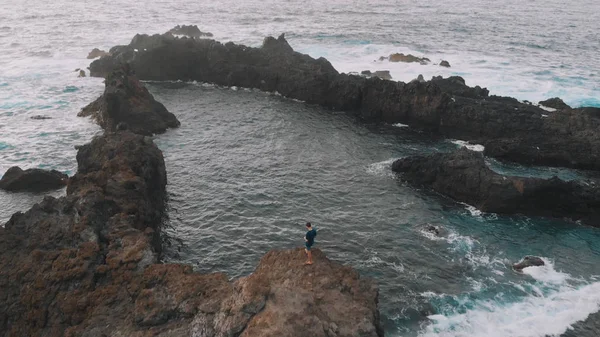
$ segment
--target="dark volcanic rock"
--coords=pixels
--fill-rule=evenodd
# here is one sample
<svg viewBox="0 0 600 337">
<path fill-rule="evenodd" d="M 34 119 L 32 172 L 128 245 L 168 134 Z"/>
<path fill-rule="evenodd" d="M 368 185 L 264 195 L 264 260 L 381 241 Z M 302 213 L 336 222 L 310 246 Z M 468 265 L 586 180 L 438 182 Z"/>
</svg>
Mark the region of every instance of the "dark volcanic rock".
<svg viewBox="0 0 600 337">
<path fill-rule="evenodd" d="M 99 48 L 95 48 L 88 54 L 87 59 L 93 59 L 105 56 L 110 54 L 106 52 L 106 51 L 98 49 Z"/>
<path fill-rule="evenodd" d="M 246 336 L 305 336 L 309 330 L 311 336 L 382 336 L 377 308 L 378 289 L 371 281 L 360 278 L 356 271 L 330 261 L 318 249 L 313 252 L 315 265 L 303 266 L 305 257 L 302 249 L 270 252 L 263 258 L 253 275 L 230 282 L 223 273 L 198 274 L 188 265 L 158 263 L 161 250 L 160 232 L 164 218 L 167 178 L 162 154 L 150 138 L 124 131 L 106 134 L 79 148 L 77 156 L 78 171 L 69 181 L 66 196 L 58 199 L 48 197 L 25 213 L 15 213 L 0 231 L 0 328 L 3 336 L 148 336 Z"/>
<path fill-rule="evenodd" d="M 390 80 L 393 78 L 388 70 L 379 70 L 374 72 L 373 72 L 372 76 L 375 77 L 386 80 Z"/>
<path fill-rule="evenodd" d="M 36 116 L 31 116 L 30 119 L 39 120 L 43 120 L 52 119 L 52 117 L 43 115 L 34 115 Z"/>
<path fill-rule="evenodd" d="M 546 179 L 506 176 L 497 173 L 488 168 L 481 153 L 475 152 L 463 148 L 452 153 L 438 153 L 426 156 L 409 157 L 395 161 L 392 166 L 393 171 L 401 173 L 401 179 L 416 185 L 429 187 L 438 192 L 454 199 L 474 206 L 482 211 L 509 214 L 522 213 L 520 214 L 554 217 L 568 217 L 586 222 L 591 225 L 598 226 L 600 218 L 600 191 L 596 186 L 596 182 L 562 181 L 556 177 Z"/>
<path fill-rule="evenodd" d="M 593 336 L 600 336 L 600 312 L 596 312 L 589 315 L 585 320 L 577 322 L 571 325 L 572 328 L 568 330 L 564 333 L 559 336 L 562 337 L 570 337 Z"/>
<path fill-rule="evenodd" d="M 135 76 L 127 65 L 114 71 L 106 77 L 104 94 L 95 101 L 82 109 L 78 116 L 92 116 L 104 130 L 115 131 L 120 123 L 126 123 L 128 129 L 135 133 L 146 135 L 165 132 L 167 128 L 179 127 L 180 123 L 174 115 L 168 111 L 161 103 L 156 101 L 153 96 Z"/>
<path fill-rule="evenodd" d="M 542 101 L 538 103 L 543 106 L 560 110 L 563 109 L 571 109 L 571 107 L 565 103 L 561 98 L 555 97 L 556 98 L 552 98 Z"/>
<path fill-rule="evenodd" d="M 67 184 L 68 177 L 67 175 L 55 170 L 48 171 L 40 169 L 31 169 L 23 170 L 19 167 L 16 166 L 9 168 L 0 180 L 0 189 L 16 192 L 20 191 L 41 192 L 56 189 L 63 187 Z"/>
<path fill-rule="evenodd" d="M 169 35 L 136 35 L 130 45 L 111 48 L 111 55 L 92 62 L 90 69 L 92 76 L 104 76 L 120 63 L 129 62 L 141 80 L 174 80 L 207 82 L 227 86 L 245 87 L 280 93 L 284 96 L 335 109 L 350 111 L 367 120 L 406 124 L 447 137 L 462 139 L 486 146 L 486 155 L 521 163 L 600 170 L 600 135 L 597 131 L 600 124 L 600 109 L 586 108 L 558 111 L 550 114 L 541 108 L 520 102 L 510 97 L 489 96 L 488 89 L 467 86 L 461 77 L 442 78 L 438 76 L 431 81 L 409 83 L 382 81 L 378 78 L 340 74 L 323 58 L 316 59 L 293 51 L 283 36 L 276 39 L 269 36 L 261 48 L 252 48 L 231 43 L 222 44 L 213 40 L 177 39 Z"/>
<path fill-rule="evenodd" d="M 356 111 L 365 119 L 419 124 L 426 125 L 439 119 L 440 109 L 446 102 L 443 94 L 437 87 L 426 84 L 408 84 L 358 76 L 339 74 L 325 58 L 314 59 L 307 55 L 294 52 L 282 35 L 277 39 L 268 37 L 261 48 L 252 48 L 231 43 L 222 44 L 213 40 L 174 39 L 163 35 L 137 35 L 129 46 L 118 46 L 111 49 L 112 56 L 99 59 L 93 62 L 90 67 L 92 76 L 104 76 L 117 65 L 123 62 L 129 62 L 139 78 L 145 80 L 177 80 L 188 81 L 193 80 L 227 86 L 254 88 L 270 92 L 278 92 L 285 96 L 339 110 Z M 146 46 L 147 51 L 136 53 L 133 49 L 139 49 L 141 45 Z"/>
<path fill-rule="evenodd" d="M 212 33 L 199 31 L 200 30 L 197 25 L 178 25 L 168 31 L 168 33 L 170 33 L 174 35 L 184 35 L 192 38 L 207 37 L 212 37 L 213 35 Z"/>
<path fill-rule="evenodd" d="M 535 266 L 544 266 L 545 262 L 540 258 L 535 256 L 525 256 L 520 262 L 513 265 L 513 269 L 517 271 L 521 271 L 525 268 Z"/>
<path fill-rule="evenodd" d="M 478 86 L 472 87 L 467 86 L 464 79 L 459 76 L 453 76 L 446 78 L 441 77 L 443 76 L 432 77 L 431 81 L 437 85 L 445 92 L 454 96 L 483 99 L 488 97 L 489 92 L 486 88 L 482 88 Z"/>
<path fill-rule="evenodd" d="M 442 60 L 439 65 L 445 67 L 449 67 L 447 68 L 451 67 L 448 61 Z"/>
</svg>

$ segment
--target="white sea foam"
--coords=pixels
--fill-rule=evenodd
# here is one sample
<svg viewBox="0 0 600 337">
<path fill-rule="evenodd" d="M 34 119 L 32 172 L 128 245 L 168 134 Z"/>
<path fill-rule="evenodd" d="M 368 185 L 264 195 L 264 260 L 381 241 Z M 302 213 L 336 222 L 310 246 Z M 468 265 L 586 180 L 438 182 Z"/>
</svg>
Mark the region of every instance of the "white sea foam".
<svg viewBox="0 0 600 337">
<path fill-rule="evenodd" d="M 600 282 L 595 282 L 578 287 L 571 286 L 568 281 L 575 280 L 570 275 L 555 269 L 551 260 L 543 258 L 546 265 L 541 267 L 529 267 L 524 269 L 524 273 L 534 278 L 538 283 L 525 286 L 521 283 L 509 282 L 512 286 L 528 294 L 515 302 L 501 303 L 495 300 L 480 300 L 470 304 L 468 310 L 444 315 L 440 314 L 427 317 L 433 322 L 421 332 L 420 337 L 537 337 L 562 334 L 574 323 L 584 319 L 590 314 L 600 310 Z M 474 282 L 474 291 L 482 288 L 481 282 Z M 430 298 L 435 296 L 425 292 L 423 296 Z M 456 298 L 460 303 L 464 298 Z"/>
<path fill-rule="evenodd" d="M 460 140 L 451 140 L 451 143 L 458 145 L 460 147 L 465 147 L 470 150 L 479 152 L 483 152 L 485 148 L 483 145 L 477 144 L 470 144 L 469 142 Z"/>
<path fill-rule="evenodd" d="M 475 207 L 466 203 L 460 202 L 460 204 L 464 205 L 466 210 L 469 211 L 469 212 L 473 217 L 482 218 L 483 212 Z"/>
<path fill-rule="evenodd" d="M 400 123 L 396 123 L 394 124 L 391 125 L 393 126 L 402 128 L 409 127 L 409 125 Z"/>
<path fill-rule="evenodd" d="M 538 295 L 525 296 L 521 301 L 504 305 L 489 301 L 482 301 L 475 303 L 474 307 L 465 312 L 446 316 L 442 315 L 433 315 L 428 317 L 434 322 L 421 333 L 419 337 L 542 337 L 548 335 L 557 335 L 563 333 L 574 323 L 585 319 L 589 314 L 600 310 L 600 281 L 575 289 L 566 286 L 548 296 Z"/>
<path fill-rule="evenodd" d="M 553 112 L 557 111 L 557 109 L 549 107 L 542 105 L 538 105 L 538 107 L 544 110 L 549 112 Z M 543 114 L 542 116 L 544 116 Z"/>
<path fill-rule="evenodd" d="M 394 177 L 394 173 L 392 172 L 391 167 L 392 163 L 398 159 L 399 158 L 390 158 L 390 159 L 383 161 L 371 164 L 366 167 L 366 172 L 369 174 L 379 176 L 390 177 Z"/>
<path fill-rule="evenodd" d="M 555 270 L 552 261 L 546 258 L 542 258 L 545 264 L 544 266 L 536 266 L 528 267 L 523 269 L 523 273 L 529 275 L 535 279 L 541 282 L 545 283 L 558 284 L 562 284 L 566 281 L 571 278 L 568 274 Z"/>
</svg>

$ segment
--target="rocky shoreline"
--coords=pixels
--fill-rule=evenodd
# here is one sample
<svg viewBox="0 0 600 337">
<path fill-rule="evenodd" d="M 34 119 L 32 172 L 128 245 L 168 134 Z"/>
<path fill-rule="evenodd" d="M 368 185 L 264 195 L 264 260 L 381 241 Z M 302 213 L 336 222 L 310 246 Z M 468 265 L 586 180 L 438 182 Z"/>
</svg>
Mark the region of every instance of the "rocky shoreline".
<svg viewBox="0 0 600 337">
<path fill-rule="evenodd" d="M 316 59 L 294 51 L 282 34 L 279 38 L 266 37 L 260 49 L 206 39 L 177 38 L 170 34 L 158 35 L 136 35 L 129 45 L 110 48 L 110 54 L 92 62 L 90 66 L 91 76 L 104 76 L 120 63 L 129 63 L 141 80 L 173 81 L 177 80 L 206 82 L 220 85 L 254 88 L 270 92 L 278 92 L 284 96 L 333 109 L 351 112 L 367 120 L 391 123 L 402 123 L 446 137 L 454 138 L 485 145 L 485 155 L 530 165 L 558 166 L 594 170 L 600 170 L 600 134 L 596 131 L 600 125 L 600 108 L 582 108 L 572 109 L 568 107 L 552 111 L 508 97 L 493 96 L 484 88 L 467 86 L 461 77 L 452 77 L 447 79 L 435 78 L 429 81 L 405 83 L 345 74 L 341 74 L 324 58 Z"/>
<path fill-rule="evenodd" d="M 17 212 L 0 230 L 0 330 L 3 336 L 245 336 L 383 336 L 378 309 L 378 288 L 373 281 L 363 278 L 353 269 L 331 261 L 319 250 L 313 250 L 314 265 L 305 267 L 303 249 L 272 251 L 266 254 L 252 275 L 231 281 L 224 273 L 198 274 L 187 264 L 161 264 L 161 231 L 165 218 L 167 175 L 162 153 L 147 134 L 158 132 L 156 120 L 175 124 L 162 105 L 158 105 L 127 68 L 120 68 L 110 74 L 105 93 L 97 102 L 96 117 L 106 133 L 79 147 L 77 155 L 78 171 L 68 182 L 66 196 L 59 198 L 47 197 L 25 213 Z M 138 108 L 157 107 L 160 118 L 154 119 L 155 110 Z M 145 123 L 145 117 L 155 122 Z"/>
</svg>

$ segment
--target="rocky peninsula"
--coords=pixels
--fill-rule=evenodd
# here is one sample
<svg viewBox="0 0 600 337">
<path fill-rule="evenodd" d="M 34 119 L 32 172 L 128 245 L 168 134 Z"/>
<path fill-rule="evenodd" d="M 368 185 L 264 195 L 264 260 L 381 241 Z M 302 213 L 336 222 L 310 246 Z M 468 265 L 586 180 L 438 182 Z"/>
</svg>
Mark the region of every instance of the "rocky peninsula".
<svg viewBox="0 0 600 337">
<path fill-rule="evenodd" d="M 92 76 L 104 76 L 119 63 L 130 63 L 140 80 L 174 80 L 207 82 L 219 85 L 255 88 L 337 110 L 347 111 L 367 120 L 391 123 L 401 123 L 445 137 L 455 138 L 484 145 L 486 155 L 519 163 L 596 170 L 600 169 L 600 133 L 596 132 L 600 124 L 600 108 L 564 108 L 552 111 L 508 97 L 492 96 L 485 88 L 469 87 L 461 77 L 437 78 L 429 81 L 405 83 L 345 74 L 341 74 L 324 58 L 316 59 L 294 51 L 282 34 L 279 38 L 266 37 L 260 49 L 207 39 L 177 38 L 170 34 L 158 35 L 136 35 L 129 45 L 110 48 L 110 54 L 92 62 L 90 70 Z"/>
<path fill-rule="evenodd" d="M 556 177 L 549 179 L 507 176 L 495 172 L 486 165 L 483 154 L 464 148 L 451 153 L 437 153 L 427 156 L 417 156 L 400 159 L 392 163 L 392 170 L 399 173 L 401 179 L 417 186 L 424 186 L 458 201 L 467 203 L 483 211 L 504 214 L 520 214 L 561 218 L 566 217 L 596 226 L 600 224 L 600 193 L 596 181 L 563 181 Z"/>
<path fill-rule="evenodd" d="M 161 230 L 165 221 L 167 173 L 162 153 L 147 134 L 156 133 L 155 123 L 136 123 L 138 118 L 153 120 L 152 110 L 136 110 L 137 105 L 146 107 L 151 100 L 143 86 L 126 67 L 109 74 L 98 115 L 105 133 L 79 148 L 77 155 L 78 171 L 68 182 L 66 196 L 59 198 L 47 197 L 26 212 L 14 214 L 0 231 L 0 330 L 3 336 L 202 336 L 323 336 L 383 336 L 378 309 L 378 288 L 371 280 L 363 278 L 353 269 L 331 261 L 319 250 L 313 251 L 314 265 L 305 267 L 303 249 L 270 251 L 262 259 L 253 274 L 231 281 L 224 273 L 198 274 L 190 265 L 161 263 Z M 172 118 L 159 106 L 160 115 L 172 123 Z"/>
</svg>

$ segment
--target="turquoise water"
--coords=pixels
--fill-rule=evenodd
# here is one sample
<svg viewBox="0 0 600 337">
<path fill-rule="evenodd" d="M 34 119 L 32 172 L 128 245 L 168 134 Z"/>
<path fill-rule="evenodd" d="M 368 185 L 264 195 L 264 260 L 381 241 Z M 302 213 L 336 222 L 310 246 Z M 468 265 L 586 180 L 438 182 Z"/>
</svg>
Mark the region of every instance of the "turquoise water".
<svg viewBox="0 0 600 337">
<path fill-rule="evenodd" d="M 451 140 L 435 140 L 409 129 L 385 125 L 366 125 L 347 116 L 267 94 L 179 83 L 175 85 L 149 85 L 149 89 L 182 121 L 182 127 L 155 138 L 165 155 L 169 174 L 172 247 L 167 250 L 169 261 L 192 263 L 199 272 L 226 271 L 232 278 L 250 273 L 266 250 L 301 245 L 301 223 L 309 219 L 319 226 L 318 244 L 331 258 L 351 265 L 380 283 L 382 319 L 388 336 L 541 336 L 558 334 L 600 308 L 599 230 L 564 221 L 485 214 L 432 193 L 402 185 L 390 171 L 391 162 L 398 157 L 455 149 Z M 74 146 L 88 142 L 100 129 L 87 119 L 76 117 L 77 112 L 103 92 L 102 79 L 77 77 L 76 68 L 87 69 L 87 53 L 94 47 L 105 49 L 130 40 L 136 32 L 161 33 L 178 24 L 198 24 L 202 30 L 214 33 L 217 39 L 259 46 L 265 36 L 284 33 L 294 48 L 315 57 L 326 56 L 339 71 L 389 70 L 395 79 L 407 81 L 422 75 L 464 76 L 468 84 L 488 87 L 492 93 L 534 102 L 559 95 L 570 105 L 599 106 L 600 3 L 593 0 L 502 1 L 492 5 L 477 1 L 363 2 L 341 1 L 253 1 L 187 2 L 168 0 L 142 6 L 126 0 L 85 2 L 55 1 L 51 6 L 34 0 L 3 4 L 0 17 L 0 176 L 12 165 L 55 169 L 72 174 L 76 169 Z M 508 165 L 489 159 L 488 164 L 498 172 L 525 176 L 579 178 L 582 173 L 569 170 Z M 0 223 L 42 199 L 43 195 L 0 193 Z M 513 272 L 509 265 L 530 253 L 547 259 L 547 267 L 528 269 L 524 275 Z M 397 51 L 431 58 L 430 65 L 406 64 L 374 61 Z M 443 227 L 441 238 L 422 230 L 427 223 Z M 444 69 L 434 64 L 447 59 L 453 67 Z M 30 119 L 38 114 L 52 119 Z"/>
</svg>

